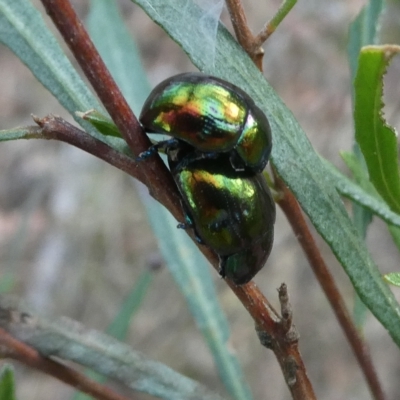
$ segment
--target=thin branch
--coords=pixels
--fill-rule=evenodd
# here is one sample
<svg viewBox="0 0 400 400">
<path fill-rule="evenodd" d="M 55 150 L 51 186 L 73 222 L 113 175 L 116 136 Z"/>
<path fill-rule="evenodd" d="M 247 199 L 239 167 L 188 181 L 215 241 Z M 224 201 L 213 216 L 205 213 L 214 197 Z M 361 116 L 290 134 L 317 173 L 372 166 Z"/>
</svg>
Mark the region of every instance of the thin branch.
<svg viewBox="0 0 400 400">
<path fill-rule="evenodd" d="M 286 379 L 292 384 L 294 393 L 307 393 L 307 398 L 312 399 L 312 391 L 307 379 L 299 351 L 297 347 L 298 336 L 293 334 L 291 321 L 286 312 L 283 313 L 284 319 L 280 318 L 278 314 L 253 282 L 243 286 L 238 286 L 227 280 L 228 284 L 241 301 L 255 321 L 260 338 L 264 336 L 269 338 L 269 347 L 274 351 L 285 375 L 294 369 L 287 369 L 288 361 L 299 366 L 295 370 L 297 374 L 296 379 Z M 53 139 L 58 140 L 71 144 L 98 157 L 133 176 L 141 179 L 140 172 L 137 168 L 137 164 L 129 157 L 117 152 L 102 142 L 97 140 L 60 118 L 51 116 L 41 119 L 34 117 L 40 128 L 32 126 L 29 138 Z M 218 268 L 218 259 L 210 250 L 202 246 L 201 250 L 215 267 Z M 282 300 L 281 296 L 282 309 L 287 309 L 288 300 Z M 295 395 L 295 399 L 301 399 L 305 396 Z"/>
<path fill-rule="evenodd" d="M 231 21 L 235 32 L 236 37 L 240 45 L 245 49 L 250 48 L 253 43 L 254 37 L 248 26 L 246 15 L 244 9 L 242 5 L 241 0 L 226 0 L 226 4 L 229 12 Z"/>
<path fill-rule="evenodd" d="M 278 199 L 278 203 L 285 214 L 309 262 L 311 267 L 329 302 L 352 348 L 360 367 L 363 372 L 369 388 L 375 399 L 380 400 L 384 400 L 385 396 L 374 367 L 368 347 L 355 326 L 344 301 L 328 268 L 322 257 L 313 237 L 308 227 L 297 200 L 278 175 L 275 174 L 277 188 L 283 195 Z"/>
<path fill-rule="evenodd" d="M 264 55 L 264 51 L 261 46 L 270 36 L 294 6 L 298 0 L 284 0 L 278 10 L 268 23 L 263 28 L 258 35 L 254 36 L 248 26 L 245 12 L 241 0 L 226 0 L 226 4 L 228 9 L 236 37 L 239 43 L 251 58 L 257 67 L 262 71 L 262 64 Z"/>
<path fill-rule="evenodd" d="M 253 52 L 257 50 L 269 37 L 276 29 L 282 21 L 294 6 L 297 2 L 297 0 L 284 0 L 275 15 L 271 19 L 263 28 L 258 35 L 254 38 L 254 42 L 252 45 Z"/>
<path fill-rule="evenodd" d="M 346 307 L 345 303 L 319 251 L 306 223 L 300 208 L 295 197 L 286 186 L 279 176 L 275 176 L 277 188 L 281 191 L 282 195 L 276 200 L 284 212 L 291 225 L 294 232 L 307 257 L 314 272 L 332 307 L 341 326 L 351 346 L 364 375 L 371 392 L 377 400 L 383 400 L 385 397 L 374 367 L 372 361 L 368 348 L 355 326 Z M 253 44 L 249 46 L 248 27 L 243 25 L 247 23 L 240 0 L 227 0 L 229 11 L 241 23 L 239 24 L 232 20 L 238 40 L 261 71 L 262 61 L 254 58 L 254 53 L 257 49 L 271 34 L 295 4 L 297 0 L 285 0 L 276 14 L 260 33 L 257 38 L 253 38 Z M 243 29 L 245 34 L 238 33 L 237 29 Z M 242 40 L 244 36 L 247 40 Z"/>
<path fill-rule="evenodd" d="M 14 298 L 7 296 L 0 296 L 0 341 L 0 350 L 8 357 L 15 358 L 32 367 L 51 372 L 56 371 L 57 377 L 69 383 L 67 379 L 71 376 L 75 376 L 73 371 L 45 357 L 55 357 L 74 362 L 91 369 L 98 373 L 121 383 L 132 390 L 144 391 L 157 397 L 174 399 L 179 397 L 189 400 L 222 400 L 220 396 L 197 382 L 180 374 L 163 364 L 150 359 L 114 338 L 96 330 L 88 329 L 78 322 L 65 317 L 49 319 L 32 314 L 26 306 Z M 102 400 L 110 398 L 93 393 L 98 398 Z M 112 397 L 113 400 L 127 400 L 121 397 Z M 105 393 L 109 392 L 102 385 L 98 385 Z"/>
<path fill-rule="evenodd" d="M 148 149 L 151 144 L 123 96 L 89 37 L 82 23 L 77 16 L 69 1 L 61 0 L 42 0 L 44 7 L 63 37 L 98 96 L 135 156 Z M 184 221 L 178 192 L 171 175 L 160 157 L 156 155 L 137 165 L 142 171 L 147 186 L 151 189 L 153 197 L 165 204 L 172 213 L 179 221 Z"/>
<path fill-rule="evenodd" d="M 64 0 L 42 0 L 43 5 L 64 38 L 93 87 L 135 155 L 148 148 L 149 142 L 145 136 L 132 113 L 105 67 L 82 25 L 68 1 Z M 305 368 L 298 349 L 297 340 L 288 340 L 287 333 L 280 323 L 280 319 L 269 303 L 253 282 L 240 287 L 236 286 L 227 280 L 227 282 L 252 316 L 258 328 L 264 330 L 271 338 L 272 348 L 280 364 L 294 399 L 307 399 L 311 400 L 315 398 L 312 387 L 306 374 Z M 178 220 L 184 220 L 176 188 L 168 171 L 163 164 L 155 161 L 144 163 L 143 173 L 146 178 L 146 184 L 151 188 L 153 197 L 157 198 Z M 201 250 L 215 267 L 218 268 L 218 259 L 212 251 L 202 246 Z M 144 136 L 144 140 L 136 138 Z"/>
<path fill-rule="evenodd" d="M 247 23 L 247 19 L 245 13 L 241 0 L 226 0 L 226 4 L 229 12 L 231 20 L 235 33 L 237 39 L 239 43 L 251 58 L 257 67 L 262 71 L 262 64 L 264 53 L 263 49 L 259 45 L 257 49 L 254 45 L 255 37 L 250 30 Z"/>
<path fill-rule="evenodd" d="M 144 184 L 145 178 L 141 169 L 138 168 L 138 164 L 129 156 L 117 151 L 101 141 L 89 135 L 83 131 L 69 123 L 60 117 L 50 115 L 43 118 L 33 117 L 34 121 L 40 126 L 29 127 L 30 132 L 26 139 L 33 138 L 52 140 L 56 140 L 64 142 L 74 146 L 97 157 L 134 177 Z"/>
<path fill-rule="evenodd" d="M 0 356 L 3 358 L 10 358 L 18 361 L 30 367 L 43 372 L 83 392 L 100 400 L 129 400 L 128 398 L 117 393 L 107 387 L 92 380 L 80 373 L 67 366 L 40 355 L 38 351 L 26 344 L 16 339 L 2 328 L 0 328 Z"/>
</svg>

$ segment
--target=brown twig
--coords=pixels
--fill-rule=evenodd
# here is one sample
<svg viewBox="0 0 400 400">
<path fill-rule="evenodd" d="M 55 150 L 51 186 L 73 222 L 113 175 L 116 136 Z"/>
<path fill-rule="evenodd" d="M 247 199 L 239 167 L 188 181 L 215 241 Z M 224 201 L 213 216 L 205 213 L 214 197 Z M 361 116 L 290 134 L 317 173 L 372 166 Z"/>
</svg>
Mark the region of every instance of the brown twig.
<svg viewBox="0 0 400 400">
<path fill-rule="evenodd" d="M 259 69 L 262 71 L 262 64 L 264 52 L 262 48 L 260 47 L 262 43 L 256 49 L 254 45 L 255 41 L 255 37 L 252 33 L 248 26 L 246 16 L 241 0 L 226 0 L 226 4 L 230 15 L 231 20 L 235 33 L 237 39 L 239 43 L 248 54 Z"/>
<path fill-rule="evenodd" d="M 370 390 L 376 399 L 383 400 L 385 397 L 372 362 L 369 351 L 364 341 L 355 326 L 351 318 L 344 301 L 320 253 L 305 221 L 296 199 L 280 178 L 276 175 L 276 182 L 277 188 L 281 190 L 282 195 L 278 201 L 278 203 L 284 212 L 290 223 L 294 232 L 300 243 L 321 286 L 325 293 L 352 348 L 358 362 L 363 372 Z M 282 16 L 286 14 L 294 5 L 296 1 L 290 1 L 286 2 L 286 6 L 282 6 L 279 11 L 282 15 L 272 19 L 256 37 L 252 36 L 249 31 L 243 9 L 240 0 L 227 0 L 228 7 L 239 43 L 243 46 L 260 70 L 262 65 L 262 61 L 255 57 L 255 52 L 270 35 L 275 30 L 277 25 L 276 21 L 280 21 Z M 239 32 L 243 29 L 244 34 Z"/>
<path fill-rule="evenodd" d="M 314 397 L 297 345 L 298 337 L 291 322 L 290 308 L 285 287 L 280 289 L 280 298 L 283 318 L 281 319 L 278 314 L 253 282 L 243 286 L 238 286 L 227 280 L 228 284 L 241 301 L 255 321 L 258 334 L 263 345 L 273 350 L 279 362 L 294 399 L 313 399 Z M 34 118 L 41 128 L 32 127 L 30 137 L 59 140 L 73 145 L 98 157 L 133 176 L 138 172 L 136 164 L 132 159 L 117 152 L 103 143 L 89 136 L 84 132 L 73 126 L 59 117 L 49 117 L 41 119 Z M 218 261 L 214 253 L 202 246 L 201 250 L 217 269 Z M 135 175 L 139 179 L 142 177 Z"/>
<path fill-rule="evenodd" d="M 284 311 L 282 320 L 255 284 L 251 282 L 242 286 L 237 286 L 232 282 L 227 280 L 228 284 L 254 319 L 260 339 L 265 346 L 273 350 L 280 364 L 294 399 L 313 399 L 314 395 L 305 370 L 297 345 L 298 337 L 291 322 L 291 313 L 287 311 L 290 309 L 285 287 L 280 289 L 281 308 Z M 138 172 L 137 165 L 132 159 L 117 152 L 103 143 L 89 136 L 84 132 L 73 126 L 59 117 L 49 117 L 41 119 L 34 117 L 40 128 L 32 127 L 30 137 L 59 140 L 73 145 L 98 157 L 131 175 Z M 202 245 L 201 249 L 217 270 L 218 268 L 218 260 L 214 253 Z M 141 178 L 140 175 L 135 177 Z M 268 337 L 268 345 L 266 342 Z"/>
<path fill-rule="evenodd" d="M 376 400 L 383 400 L 385 397 L 373 364 L 368 348 L 353 322 L 342 297 L 323 259 L 306 223 L 297 200 L 278 175 L 275 174 L 277 188 L 281 191 L 282 196 L 277 201 L 284 212 L 305 253 L 316 276 L 331 305 L 342 328 L 351 346 L 369 387 Z M 276 28 L 277 25 L 297 1 L 293 0 L 284 1 L 278 13 L 264 28 L 257 37 L 249 35 L 246 19 L 240 0 L 226 0 L 238 40 L 243 47 L 261 71 L 262 61 L 254 58 L 254 53 Z M 237 33 L 242 29 L 245 34 Z"/>
<path fill-rule="evenodd" d="M 163 397 L 168 392 L 171 398 L 176 398 L 180 396 L 188 400 L 222 400 L 220 396 L 197 382 L 183 376 L 168 367 L 149 358 L 114 338 L 96 330 L 86 328 L 77 321 L 62 317 L 48 319 L 42 316 L 31 313 L 29 307 L 15 297 L 7 296 L 0 296 L 0 327 L 13 337 L 38 352 L 41 356 L 53 357 L 57 360 L 67 360 L 90 369 L 134 391 L 142 391 L 147 389 L 151 394 L 157 397 Z M 0 351 L 10 351 L 0 343 Z M 22 354 L 23 361 L 27 358 Z"/>
<path fill-rule="evenodd" d="M 150 142 L 123 96 L 89 37 L 83 25 L 77 16 L 69 1 L 61 0 L 42 0 L 43 5 L 74 55 L 86 76 L 135 156 L 148 149 Z M 146 184 L 156 199 L 164 204 L 178 220 L 182 221 L 183 217 L 178 192 L 171 175 L 160 157 L 156 155 L 138 165 L 146 180 Z"/>
<path fill-rule="evenodd" d="M 105 102 L 105 106 L 133 152 L 137 154 L 147 148 L 147 141 L 141 142 L 134 140 L 132 132 L 140 136 L 142 128 L 135 126 L 133 113 L 127 108 L 118 89 L 109 74 L 68 1 L 62 0 L 42 0 L 46 9 L 68 44 L 101 100 Z M 313 391 L 305 371 L 304 365 L 297 347 L 297 341 L 287 341 L 286 330 L 282 330 L 280 319 L 269 303 L 253 282 L 240 287 L 228 282 L 230 286 L 252 316 L 258 328 L 264 330 L 271 338 L 273 350 L 280 364 L 294 399 L 311 399 L 315 398 Z M 172 192 L 176 193 L 175 185 L 169 183 L 171 178 L 164 180 L 160 179 L 159 168 L 165 170 L 165 166 L 154 163 L 150 174 L 146 174 L 146 184 L 151 185 L 152 195 L 164 205 L 178 220 L 182 218 L 182 211 L 175 198 L 168 195 L 172 188 Z M 202 251 L 216 268 L 218 268 L 218 260 L 215 254 L 203 246 Z M 124 113 L 128 113 L 129 117 L 125 117 Z"/>
<path fill-rule="evenodd" d="M 254 40 L 254 36 L 248 26 L 247 19 L 241 0 L 226 0 L 226 4 L 229 12 L 231 21 L 235 32 L 236 37 L 240 45 L 245 49 L 250 48 Z"/>
<path fill-rule="evenodd" d="M 297 0 L 283 0 L 282 4 L 272 19 L 266 23 L 262 30 L 255 36 L 253 35 L 248 26 L 245 12 L 241 0 L 226 0 L 227 7 L 230 14 L 231 21 L 234 29 L 237 40 L 253 61 L 260 71 L 262 71 L 262 66 L 264 51 L 261 46 L 271 35 L 276 29 L 281 22 L 297 2 Z"/>
<path fill-rule="evenodd" d="M 0 356 L 3 358 L 10 358 L 18 361 L 30 367 L 41 371 L 69 385 L 74 387 L 83 392 L 100 400 L 129 400 L 128 398 L 119 394 L 105 386 L 94 381 L 88 378 L 83 374 L 78 372 L 67 366 L 55 361 L 40 355 L 36 350 L 24 343 L 16 339 L 0 327 Z"/>
<path fill-rule="evenodd" d="M 72 145 L 101 159 L 132 176 L 139 180 L 140 182 L 145 183 L 146 179 L 141 169 L 138 168 L 138 164 L 129 156 L 115 150 L 103 142 L 93 137 L 59 117 L 55 116 L 49 116 L 42 118 L 33 116 L 34 121 L 40 126 L 29 127 L 30 134 L 26 138 L 35 138 L 61 141 Z"/>
<path fill-rule="evenodd" d="M 273 34 L 280 23 L 294 6 L 298 0 L 283 0 L 281 5 L 276 13 L 271 20 L 267 22 L 263 28 L 254 39 L 252 46 L 252 52 L 257 51 L 258 48 Z"/>
<path fill-rule="evenodd" d="M 340 324 L 352 348 L 356 358 L 363 372 L 371 392 L 376 400 L 384 400 L 385 396 L 376 373 L 368 348 L 352 320 L 345 303 L 327 266 L 321 255 L 313 237 L 308 227 L 297 200 L 281 179 L 275 174 L 276 182 L 276 187 L 282 194 L 278 200 L 279 205 L 285 214 L 303 250 L 318 281 L 327 297 Z"/>
</svg>

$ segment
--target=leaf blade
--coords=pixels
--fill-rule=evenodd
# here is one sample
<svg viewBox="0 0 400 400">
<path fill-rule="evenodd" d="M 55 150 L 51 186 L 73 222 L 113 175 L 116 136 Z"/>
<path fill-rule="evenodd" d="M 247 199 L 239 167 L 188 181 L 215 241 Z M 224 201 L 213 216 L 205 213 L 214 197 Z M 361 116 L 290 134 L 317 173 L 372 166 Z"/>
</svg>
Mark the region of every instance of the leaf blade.
<svg viewBox="0 0 400 400">
<path fill-rule="evenodd" d="M 31 71 L 34 75 L 58 100 L 61 104 L 89 134 L 104 142 L 108 143 L 107 138 L 97 132 L 92 126 L 75 115 L 75 111 L 84 111 L 95 108 L 103 111 L 102 107 L 80 77 L 68 59 L 52 33 L 48 29 L 39 11 L 27 0 L 18 0 L 12 1 L 0 0 L 0 42 L 12 50 L 16 55 Z"/>
<path fill-rule="evenodd" d="M 348 275 L 361 298 L 390 334 L 395 342 L 400 346 L 400 307 L 393 295 L 381 278 L 380 274 L 348 216 L 335 189 L 331 186 L 326 178 L 329 173 L 321 163 L 305 135 L 292 115 L 273 91 L 248 57 L 225 29 L 220 24 L 216 38 L 215 63 L 209 66 L 202 55 L 208 49 L 202 46 L 201 33 L 195 26 L 200 14 L 195 5 L 179 0 L 172 3 L 159 0 L 136 0 L 135 2 L 180 45 L 198 68 L 204 72 L 218 76 L 235 84 L 245 90 L 266 114 L 270 121 L 273 133 L 274 146 L 272 152 L 272 160 L 279 174 L 293 192 L 318 231 L 329 245 Z"/>
<path fill-rule="evenodd" d="M 160 249 L 170 272 L 184 296 L 193 317 L 213 355 L 216 366 L 223 382 L 230 393 L 236 399 L 252 399 L 251 393 L 238 360 L 228 345 L 228 339 L 230 335 L 228 322 L 219 304 L 208 263 L 200 253 L 185 233 L 176 228 L 176 222 L 165 209 L 155 202 L 145 193 L 141 193 L 144 204 L 154 233 L 158 241 Z M 89 25 L 91 36 L 108 68 L 121 88 L 129 104 L 135 109 L 142 105 L 150 91 L 150 87 L 144 70 L 138 62 L 137 49 L 124 26 L 114 2 L 106 0 L 97 0 L 92 3 L 92 9 L 89 18 Z M 104 41 L 104 30 L 110 31 L 109 26 L 110 22 L 114 27 L 108 39 Z"/>
<path fill-rule="evenodd" d="M 14 371 L 11 365 L 5 364 L 0 372 L 0 399 L 5 400 L 16 400 L 15 390 L 15 386 Z"/>
<path fill-rule="evenodd" d="M 332 165 L 328 161 L 324 160 L 325 165 L 330 174 L 329 179 L 330 181 L 342 195 L 352 200 L 358 204 L 366 208 L 389 224 L 400 227 L 400 215 L 393 212 L 383 200 L 376 194 L 370 192 L 361 186 L 352 181 L 344 175 Z"/>
<path fill-rule="evenodd" d="M 382 0 L 370 0 L 367 5 L 363 7 L 359 14 L 351 24 L 349 32 L 348 52 L 349 66 L 350 64 L 351 80 L 354 81 L 358 63 L 358 57 L 362 47 L 368 45 L 377 43 L 377 38 L 379 30 L 379 20 L 385 8 L 385 2 Z"/>
<path fill-rule="evenodd" d="M 389 53 L 388 46 L 365 46 L 360 54 L 357 74 L 355 80 L 355 104 L 354 115 L 356 139 L 364 156 L 371 181 L 379 193 L 396 213 L 400 213 L 400 175 L 399 171 L 396 133 L 393 128 L 387 125 L 382 116 L 383 102 L 383 77 L 385 73 L 390 59 L 394 51 L 400 52 L 400 47 L 391 46 L 393 52 Z"/>
</svg>

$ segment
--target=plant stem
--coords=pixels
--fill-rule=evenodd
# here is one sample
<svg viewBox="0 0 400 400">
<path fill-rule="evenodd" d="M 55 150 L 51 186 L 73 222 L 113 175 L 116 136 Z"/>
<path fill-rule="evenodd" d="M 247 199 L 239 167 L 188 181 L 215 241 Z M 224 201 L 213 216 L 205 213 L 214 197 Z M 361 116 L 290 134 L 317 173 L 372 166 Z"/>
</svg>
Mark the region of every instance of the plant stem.
<svg viewBox="0 0 400 400">
<path fill-rule="evenodd" d="M 135 156 L 148 149 L 151 144 L 138 121 L 120 91 L 92 42 L 82 23 L 77 16 L 69 1 L 61 0 L 41 0 L 44 7 L 63 37 L 98 96 Z M 177 189 L 171 175 L 159 156 L 156 155 L 138 164 L 145 178 L 147 187 L 151 188 L 153 197 L 167 206 L 172 213 L 179 221 L 183 221 L 183 214 Z"/>
<path fill-rule="evenodd" d="M 254 37 L 251 31 L 248 26 L 246 15 L 244 9 L 242 5 L 241 0 L 226 0 L 226 4 L 230 15 L 231 20 L 235 33 L 237 39 L 243 48 L 248 48 L 253 41 Z"/>
<path fill-rule="evenodd" d="M 262 45 L 276 29 L 282 21 L 294 6 L 298 0 L 284 0 L 278 10 L 268 23 L 263 28 L 258 35 L 254 36 L 248 26 L 247 20 L 241 0 L 226 0 L 227 7 L 230 14 L 231 21 L 235 32 L 236 37 L 239 43 L 245 50 L 258 68 L 262 71 L 262 64 L 264 55 L 264 51 L 261 47 Z"/>
<path fill-rule="evenodd" d="M 369 387 L 375 399 L 380 400 L 384 400 L 385 397 L 382 389 L 367 346 L 353 322 L 344 301 L 328 268 L 322 257 L 314 239 L 308 227 L 297 200 L 278 175 L 275 174 L 276 182 L 276 188 L 284 195 L 279 197 L 278 203 L 282 210 L 285 214 L 307 258 L 314 273 L 326 296 L 351 346 Z"/>
<path fill-rule="evenodd" d="M 69 123 L 60 117 L 52 116 L 48 116 L 43 118 L 39 118 L 34 116 L 33 119 L 39 126 L 29 127 L 30 133 L 27 139 L 32 138 L 51 140 L 58 140 L 70 144 L 99 158 L 134 177 L 144 184 L 146 179 L 141 169 L 137 168 L 137 163 L 130 157 L 122 153 L 118 152 L 103 142 L 89 135 L 85 132 Z"/>
<path fill-rule="evenodd" d="M 260 32 L 254 39 L 253 47 L 253 51 L 259 48 L 269 37 L 276 29 L 282 21 L 294 6 L 297 2 L 297 0 L 284 0 L 275 15 L 271 19 L 263 28 Z"/>
<path fill-rule="evenodd" d="M 255 38 L 248 26 L 247 20 L 243 6 L 241 0 L 226 0 L 226 4 L 229 12 L 231 20 L 235 33 L 237 39 L 239 43 L 246 51 L 258 68 L 262 71 L 262 63 L 264 52 L 260 45 L 256 50 L 253 45 Z"/>
<path fill-rule="evenodd" d="M 76 371 L 65 365 L 40 355 L 37 350 L 16 339 L 0 327 L 0 346 L 2 358 L 11 358 L 21 362 L 24 364 L 41 371 L 65 383 L 78 389 L 83 392 L 100 400 L 129 400 L 128 398 L 117 393 L 103 385 L 89 379 L 83 374 Z"/>
<path fill-rule="evenodd" d="M 142 131 L 131 111 L 125 104 L 119 90 L 110 76 L 88 36 L 68 1 L 64 0 L 42 0 L 43 4 L 82 68 L 110 115 L 134 153 L 137 154 L 148 148 L 148 139 L 136 142 L 133 132 L 138 136 L 142 136 Z M 273 350 L 279 362 L 294 399 L 314 399 L 315 395 L 309 382 L 297 345 L 297 340 L 288 341 L 286 325 L 282 330 L 280 319 L 267 300 L 253 282 L 239 287 L 228 281 L 227 282 L 252 316 L 258 328 L 264 330 L 271 338 Z M 182 212 L 176 190 L 171 177 L 160 179 L 163 175 L 160 171 L 166 171 L 165 165 L 154 162 L 150 173 L 147 172 L 148 162 L 144 171 L 147 179 L 146 183 L 151 189 L 153 196 L 165 206 L 178 220 L 182 220 Z M 218 259 L 212 251 L 202 246 L 201 250 L 217 270 L 218 268 Z"/>
<path fill-rule="evenodd" d="M 254 319 L 260 337 L 268 338 L 268 348 L 273 350 L 280 364 L 294 399 L 315 399 L 312 388 L 307 377 L 303 362 L 297 346 L 298 336 L 293 329 L 289 302 L 286 291 L 286 287 L 280 291 L 280 297 L 283 316 L 282 320 L 265 297 L 253 282 L 237 287 L 233 282 L 226 280 L 228 284 Z M 102 142 L 98 141 L 59 117 L 49 117 L 41 119 L 34 118 L 41 128 L 32 127 L 30 137 L 34 138 L 53 139 L 62 141 L 76 146 L 98 157 L 133 176 L 141 180 L 140 171 L 136 167 L 136 163 L 129 157 L 116 152 Z M 218 260 L 215 254 L 203 246 L 200 248 L 216 269 L 218 269 Z"/>
<path fill-rule="evenodd" d="M 300 244 L 303 249 L 318 280 L 329 301 L 357 359 L 372 394 L 376 400 L 383 400 L 385 397 L 373 364 L 367 345 L 357 330 L 351 318 L 344 301 L 321 255 L 304 218 L 299 205 L 295 197 L 276 173 L 276 188 L 281 191 L 282 196 L 277 196 L 277 202 L 285 214 Z M 252 39 L 248 37 L 249 28 L 245 26 L 247 22 L 240 0 L 227 1 L 231 17 L 236 17 L 232 22 L 239 42 L 262 72 L 262 61 L 254 57 L 255 51 L 266 40 L 295 4 L 297 0 L 284 0 L 276 15 L 266 25 L 257 37 Z M 241 29 L 246 33 L 236 32 Z"/>
<path fill-rule="evenodd" d="M 190 400 L 222 400 L 221 396 L 195 381 L 180 374 L 166 366 L 147 357 L 127 345 L 108 335 L 92 329 L 88 329 L 77 321 L 64 317 L 48 319 L 39 315 L 32 314 L 28 306 L 11 296 L 0 296 L 0 328 L 12 336 L 14 340 L 21 341 L 30 348 L 30 353 L 21 353 L 21 361 L 30 365 L 29 355 L 36 350 L 39 354 L 69 361 L 89 368 L 104 377 L 108 377 L 129 389 L 142 391 L 146 388 L 151 395 L 165 399 L 167 395 L 170 399 L 180 398 Z M 3 346 L 0 339 L 0 348 L 4 356 L 11 357 L 14 353 L 12 342 L 8 347 Z M 61 371 L 61 378 L 65 379 L 64 374 L 68 375 L 65 371 Z M 0 329 L 0 338 L 6 337 Z M 115 400 L 123 400 L 119 398 L 111 398 Z M 36 368 L 36 363 L 31 365 Z"/>
<path fill-rule="evenodd" d="M 135 155 L 148 148 L 150 144 L 147 138 L 143 133 L 140 125 L 123 98 L 69 3 L 61 0 L 42 0 L 47 11 L 62 34 L 98 95 Z M 258 329 L 264 329 L 276 344 L 272 346 L 284 372 L 295 371 L 295 380 L 285 375 L 287 382 L 294 382 L 290 387 L 295 398 L 312 398 L 313 394 L 297 346 L 297 339 L 288 346 L 284 346 L 286 332 L 282 332 L 279 317 L 253 283 L 239 287 L 227 282 L 241 300 L 256 322 Z M 156 157 L 153 162 L 143 163 L 142 178 L 151 189 L 153 196 L 167 207 L 178 219 L 183 217 L 175 186 L 169 173 Z M 253 49 L 253 58 L 256 53 L 254 49 L 267 38 L 296 2 L 285 1 L 276 15 L 255 39 L 248 28 L 245 16 L 239 0 L 230 0 L 230 12 L 239 40 L 245 49 Z M 376 375 L 364 346 L 351 322 L 337 289 L 335 295 L 341 305 L 334 309 L 353 347 L 370 384 L 371 388 L 377 399 L 383 399 L 378 395 L 382 393 Z M 282 208 L 288 207 L 287 215 L 290 222 L 297 221 L 293 227 L 294 231 L 298 230 L 299 240 L 305 252 L 309 251 L 301 240 L 301 236 L 312 238 L 307 226 L 298 223 L 298 213 L 303 217 L 297 204 L 298 211 L 292 201 L 297 203 L 293 195 L 288 191 L 279 202 Z M 99 143 L 89 143 L 86 150 L 115 165 L 115 159 L 105 158 L 103 154 L 109 154 L 109 150 L 105 151 L 94 148 Z M 332 279 L 325 276 L 322 281 L 321 286 L 328 285 L 330 289 L 336 288 Z M 206 250 L 207 256 L 215 267 L 218 263 L 215 255 Z M 331 295 L 329 290 L 325 290 L 332 304 L 336 304 Z M 317 263 L 323 262 L 316 246 L 314 252 L 320 259 Z M 290 361 L 296 368 L 288 368 Z M 133 174 L 130 165 L 130 174 L 138 177 L 137 173 Z"/>
</svg>

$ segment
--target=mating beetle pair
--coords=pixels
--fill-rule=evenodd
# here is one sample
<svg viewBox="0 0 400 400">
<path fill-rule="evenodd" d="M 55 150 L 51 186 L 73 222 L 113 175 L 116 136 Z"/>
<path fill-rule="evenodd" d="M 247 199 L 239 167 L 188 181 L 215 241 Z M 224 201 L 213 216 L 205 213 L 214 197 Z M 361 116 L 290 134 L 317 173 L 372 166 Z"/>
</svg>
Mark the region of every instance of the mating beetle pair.
<svg viewBox="0 0 400 400">
<path fill-rule="evenodd" d="M 275 205 L 268 187 L 261 173 L 268 161 L 272 144 L 270 128 L 267 118 L 248 95 L 239 88 L 223 80 L 198 73 L 189 73 L 175 76 L 160 83 L 151 93 L 144 105 L 140 120 L 146 132 L 166 134 L 173 138 L 159 142 L 140 155 L 145 159 L 162 147 L 167 152 L 170 169 L 181 195 L 185 216 L 185 223 L 178 226 L 185 228 L 192 228 L 199 242 L 213 249 L 220 256 L 220 274 L 229 278 L 237 285 L 247 283 L 262 268 L 271 250 L 273 239 L 273 225 L 275 221 Z"/>
</svg>

